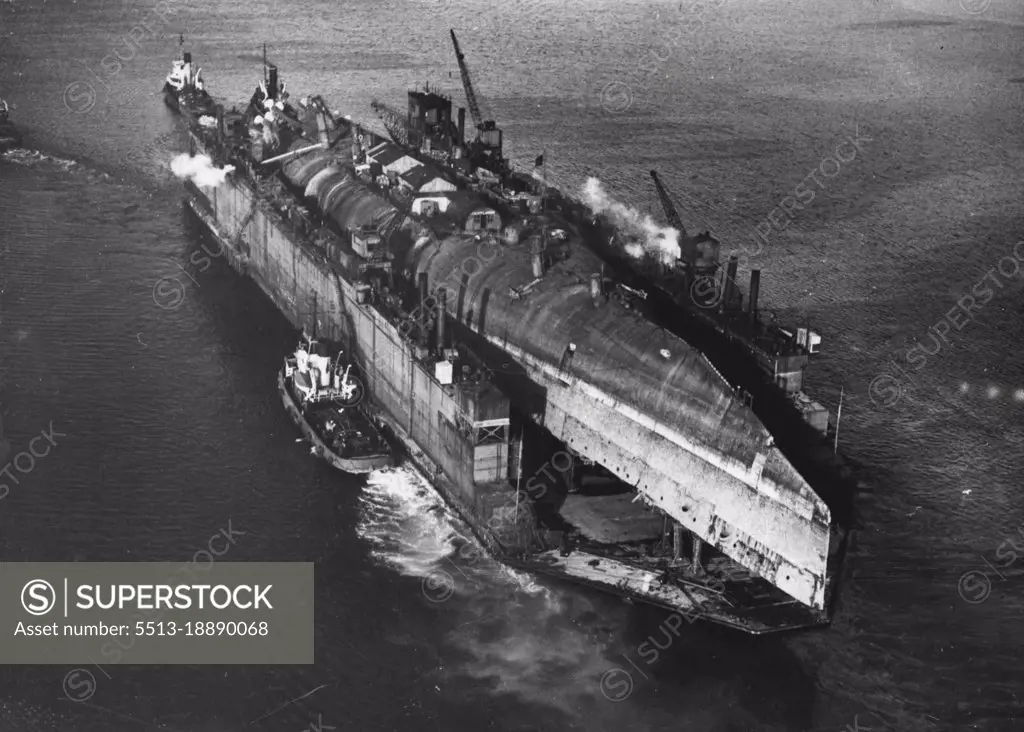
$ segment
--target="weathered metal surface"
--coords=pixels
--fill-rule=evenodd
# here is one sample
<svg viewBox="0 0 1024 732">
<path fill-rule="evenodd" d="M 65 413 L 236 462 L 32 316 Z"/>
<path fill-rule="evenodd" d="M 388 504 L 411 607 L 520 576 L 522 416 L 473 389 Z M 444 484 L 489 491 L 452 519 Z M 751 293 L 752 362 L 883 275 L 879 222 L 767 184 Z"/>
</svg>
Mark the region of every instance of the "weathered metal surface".
<svg viewBox="0 0 1024 732">
<path fill-rule="evenodd" d="M 665 621 L 674 634 L 682 627 L 702 617 L 756 635 L 824 624 L 828 621 L 823 613 L 811 610 L 796 603 L 766 605 L 759 607 L 734 607 L 722 593 L 691 585 L 685 588 L 673 583 L 663 583 L 657 573 L 582 551 L 575 551 L 566 557 L 555 550 L 533 557 L 520 565 L 524 568 L 568 578 L 602 589 L 633 597 L 671 609 L 677 613 Z"/>
<path fill-rule="evenodd" d="M 681 339 L 647 321 L 614 299 L 596 306 L 589 289 L 590 276 L 601 271 L 601 261 L 574 236 L 572 226 L 564 224 L 571 237 L 560 249 L 568 254 L 517 299 L 509 295 L 509 288 L 520 290 L 535 280 L 528 247 L 483 246 L 472 237 L 448 237 L 416 251 L 415 269 L 427 272 L 432 288 L 445 283 L 459 296 L 449 298 L 453 316 L 513 356 L 546 394 L 541 421 L 555 436 L 604 466 L 639 491 L 647 503 L 658 508 L 727 555 L 802 602 L 819 609 L 824 605 L 830 517 L 828 508 L 773 444 L 772 436 L 703 355 Z M 395 208 L 347 170 L 327 165 L 307 183 L 307 191 L 340 226 L 355 228 Z"/>
<path fill-rule="evenodd" d="M 468 237 L 444 239 L 419 251 L 416 271 L 427 271 L 432 287 L 447 283 L 459 296 L 449 298 L 451 315 L 514 357 L 544 392 L 541 421 L 552 434 L 637 488 L 643 498 L 741 564 L 807 605 L 821 609 L 824 604 L 830 516 L 828 508 L 773 444 L 770 433 L 705 358 L 684 341 L 641 318 L 614 299 L 595 307 L 587 284 L 601 262 L 578 240 L 569 239 L 569 258 L 554 265 L 526 294 L 514 299 L 508 292 L 534 281 L 528 247 L 504 248 L 499 256 Z"/>
<path fill-rule="evenodd" d="M 568 222 L 554 222 L 570 233 L 566 257 L 536 279 L 528 247 L 483 246 L 469 237 L 436 238 L 413 250 L 413 261 L 397 264 L 427 273 L 432 288 L 445 283 L 456 295 L 448 299 L 450 314 L 509 355 L 529 376 L 534 402 L 516 404 L 576 451 L 597 461 L 638 491 L 647 504 L 656 507 L 739 563 L 812 608 L 824 607 L 830 516 L 826 505 L 773 445 L 771 436 L 704 356 L 681 339 L 657 327 L 614 300 L 595 305 L 588 282 L 602 267 Z M 295 322 L 306 322 L 309 306 L 296 293 L 320 292 L 322 310 L 351 313 L 354 325 L 346 328 L 360 352 L 378 368 L 380 324 L 368 327 L 370 311 L 353 304 L 350 282 L 334 285 L 299 243 L 284 240 L 259 211 L 239 237 L 258 242 L 249 273 Z M 344 229 L 356 229 L 395 212 L 391 203 L 372 190 L 347 167 L 344 139 L 333 149 L 314 152 L 285 166 L 287 179 L 308 192 L 320 211 Z M 480 487 L 461 471 L 466 460 L 445 460 L 435 417 L 439 405 L 420 406 L 422 395 L 436 391 L 410 360 L 407 375 L 380 371 L 383 402 L 400 428 L 443 464 L 474 513 Z M 593 576 L 595 565 L 576 552 L 565 563 L 547 553 L 539 563 L 567 575 L 678 608 L 689 606 L 674 589 L 662 600 L 650 572 L 621 562 L 603 560 L 608 577 Z M 242 221 L 251 208 L 247 187 L 229 184 L 213 195 L 218 221 Z M 487 206 L 479 198 L 466 205 Z M 310 144 L 297 139 L 291 147 Z"/>
<path fill-rule="evenodd" d="M 371 379 L 390 416 L 392 427 L 410 455 L 438 489 L 470 522 L 486 545 L 503 556 L 508 553 L 475 518 L 475 501 L 463 496 L 462 481 L 448 478 L 434 461 L 446 456 L 429 433 L 436 421 L 429 418 L 439 406 L 425 407 L 419 403 L 432 388 L 413 384 L 403 369 L 413 364 L 408 355 L 391 354 L 388 349 L 406 351 L 395 333 L 372 308 L 354 305 L 355 295 L 352 284 L 318 272 L 330 263 L 316 264 L 301 243 L 291 242 L 266 219 L 263 211 L 257 208 L 255 224 L 248 233 L 255 261 L 252 267 L 233 257 L 228 259 L 242 272 L 250 275 L 296 326 L 311 327 L 307 302 L 310 291 L 317 292 L 324 311 L 348 313 L 353 317 L 343 329 L 354 337 L 357 351 L 377 378 Z M 781 609 L 777 607 L 739 611 L 717 600 L 717 593 L 703 593 L 661 583 L 652 572 L 626 563 L 577 551 L 564 559 L 555 551 L 536 556 L 525 566 L 665 606 L 693 617 L 700 616 L 754 633 L 818 624 L 827 620 L 824 615 L 802 608 L 798 602 Z M 234 220 L 250 209 L 251 191 L 230 181 L 219 189 L 207 193 L 219 219 Z M 218 225 L 198 205 L 194 207 L 227 250 L 235 243 L 218 232 Z M 578 422 L 552 406 L 549 411 L 562 426 L 560 432 Z M 615 433 L 617 425 L 598 422 L 592 426 L 602 437 Z M 348 318 L 327 321 L 332 338 L 345 339 L 334 329 Z M 421 433 L 415 442 L 405 430 L 414 426 Z M 614 462 L 610 451 L 587 450 Z M 585 409 L 574 409 L 575 416 L 586 418 Z M 450 249 L 456 243 L 448 240 L 441 245 Z M 429 257 L 435 245 L 425 243 Z M 498 507 L 508 502 L 508 498 L 498 498 Z"/>
<path fill-rule="evenodd" d="M 305 155 L 293 161 L 286 163 L 283 167 L 286 177 L 298 186 L 303 187 L 307 186 L 312 178 L 334 162 L 328 155 Z"/>
<path fill-rule="evenodd" d="M 369 224 L 396 210 L 387 200 L 367 189 L 364 183 L 358 180 L 351 169 L 342 166 L 339 162 L 339 151 L 347 151 L 350 140 L 346 138 L 333 149 L 312 151 L 301 158 L 284 166 L 283 173 L 288 180 L 304 190 L 305 196 L 315 202 L 320 212 L 337 223 L 342 230 L 353 229 Z M 291 146 L 298 149 L 308 143 L 304 140 L 296 140 Z"/>
</svg>

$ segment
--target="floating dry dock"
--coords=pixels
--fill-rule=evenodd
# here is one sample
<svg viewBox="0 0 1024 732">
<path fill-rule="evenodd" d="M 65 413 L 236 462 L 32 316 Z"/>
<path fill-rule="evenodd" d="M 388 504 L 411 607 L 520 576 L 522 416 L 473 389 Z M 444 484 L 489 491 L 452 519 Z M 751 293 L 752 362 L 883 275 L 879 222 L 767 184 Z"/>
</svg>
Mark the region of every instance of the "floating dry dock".
<svg viewBox="0 0 1024 732">
<path fill-rule="evenodd" d="M 727 380 L 698 347 L 658 319 L 686 321 L 681 308 L 654 315 L 646 294 L 627 284 L 608 253 L 602 224 L 576 204 L 509 171 L 500 153 L 501 131 L 482 121 L 473 140 L 465 137 L 465 112 L 453 123 L 450 99 L 432 92 L 410 91 L 407 137 L 391 141 L 333 113 L 319 96 L 292 103 L 272 66 L 245 111 L 180 103 L 181 87 L 167 88 L 168 103 L 186 116 L 195 152 L 235 168 L 217 188 L 188 187 L 191 207 L 222 245 L 233 268 L 253 279 L 292 323 L 342 345 L 361 367 L 375 411 L 398 443 L 491 551 L 509 564 L 558 576 L 754 633 L 826 624 L 846 538 L 826 502 L 786 457 L 750 405 L 750 393 Z M 718 249 L 684 246 L 677 274 L 689 287 Z M 191 58 L 174 71 L 188 92 Z M 741 297 L 736 290 L 715 311 L 723 316 Z M 749 343 L 734 332 L 721 337 L 722 343 Z M 755 312 L 746 322 L 762 338 Z M 713 317 L 701 338 L 716 337 Z M 789 357 L 769 348 L 767 358 Z"/>
</svg>

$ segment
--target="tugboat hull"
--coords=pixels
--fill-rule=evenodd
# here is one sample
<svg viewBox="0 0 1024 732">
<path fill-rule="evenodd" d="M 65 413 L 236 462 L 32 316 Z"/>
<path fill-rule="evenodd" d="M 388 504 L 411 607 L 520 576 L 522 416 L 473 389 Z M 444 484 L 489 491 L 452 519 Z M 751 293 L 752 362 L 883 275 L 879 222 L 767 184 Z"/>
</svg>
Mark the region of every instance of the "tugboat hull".
<svg viewBox="0 0 1024 732">
<path fill-rule="evenodd" d="M 381 454 L 347 458 L 339 456 L 330 448 L 304 416 L 301 407 L 292 396 L 286 382 L 283 372 L 278 372 L 278 388 L 285 408 L 292 420 L 300 429 L 305 437 L 313 446 L 317 454 L 337 469 L 350 474 L 364 474 L 395 465 L 394 455 L 389 454 Z"/>
<path fill-rule="evenodd" d="M 171 109 L 177 112 L 181 112 L 181 106 L 179 102 L 178 92 L 169 83 L 165 83 L 163 90 L 165 104 Z"/>
<path fill-rule="evenodd" d="M 166 82 L 163 91 L 165 104 L 172 110 L 188 117 L 197 118 L 204 114 L 213 114 L 215 103 L 212 98 L 204 93 L 183 94 Z"/>
</svg>

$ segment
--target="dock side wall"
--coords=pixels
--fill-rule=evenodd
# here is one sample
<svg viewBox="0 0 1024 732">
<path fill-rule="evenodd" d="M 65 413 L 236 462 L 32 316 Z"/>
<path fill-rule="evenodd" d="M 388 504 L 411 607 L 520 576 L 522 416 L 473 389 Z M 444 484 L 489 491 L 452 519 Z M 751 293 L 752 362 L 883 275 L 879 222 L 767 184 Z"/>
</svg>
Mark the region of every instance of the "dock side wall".
<svg viewBox="0 0 1024 732">
<path fill-rule="evenodd" d="M 641 424 L 612 397 L 598 398 L 600 392 L 525 353 L 508 344 L 503 346 L 527 368 L 532 382 L 543 386 L 546 397 L 545 429 L 576 452 L 595 460 L 638 491 L 649 504 L 671 516 L 681 516 L 680 524 L 744 567 L 762 577 L 801 602 L 818 609 L 824 608 L 830 535 L 828 516 L 817 511 L 817 504 L 793 495 L 777 494 L 767 498 L 738 477 L 719 470 L 648 425 Z"/>
<path fill-rule="evenodd" d="M 329 261 L 323 252 L 298 238 L 293 226 L 262 203 L 246 182 L 229 179 L 215 189 L 190 189 L 197 200 L 194 208 L 228 251 L 227 261 L 239 272 L 252 278 L 294 326 L 346 345 L 362 368 L 374 404 L 402 437 L 415 443 L 413 459 L 486 544 L 494 548 L 512 548 L 505 531 L 500 539 L 485 526 L 500 526 L 503 509 L 514 502 L 514 489 L 507 483 L 475 483 L 474 477 L 481 460 L 507 459 L 507 444 L 496 458 L 494 446 L 477 447 L 456 428 L 459 402 L 455 386 L 442 386 L 432 375 L 433 364 L 416 360 L 412 345 L 373 304 L 358 304 L 355 287 L 341 276 L 341 267 Z"/>
</svg>

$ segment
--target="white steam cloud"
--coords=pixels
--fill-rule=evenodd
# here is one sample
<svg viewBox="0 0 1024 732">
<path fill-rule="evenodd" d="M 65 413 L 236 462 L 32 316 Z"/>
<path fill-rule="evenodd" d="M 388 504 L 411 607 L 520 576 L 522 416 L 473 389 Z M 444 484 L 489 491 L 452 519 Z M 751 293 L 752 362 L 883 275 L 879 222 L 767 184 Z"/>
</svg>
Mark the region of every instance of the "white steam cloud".
<svg viewBox="0 0 1024 732">
<path fill-rule="evenodd" d="M 629 255 L 639 259 L 648 254 L 658 257 L 665 265 L 671 265 L 682 255 L 679 243 L 680 232 L 674 228 L 660 225 L 653 220 L 650 215 L 644 214 L 620 202 L 613 200 L 607 193 L 598 179 L 591 177 L 586 181 L 582 191 L 583 200 L 595 213 L 609 216 L 615 224 L 641 238 L 641 242 L 626 244 L 625 249 Z"/>
<path fill-rule="evenodd" d="M 210 157 L 205 155 L 191 156 L 187 154 L 181 154 L 172 160 L 170 166 L 174 175 L 183 180 L 190 180 L 199 187 L 208 188 L 216 188 L 224 182 L 226 175 L 234 170 L 234 166 L 228 165 L 221 169 L 215 167 Z"/>
</svg>

